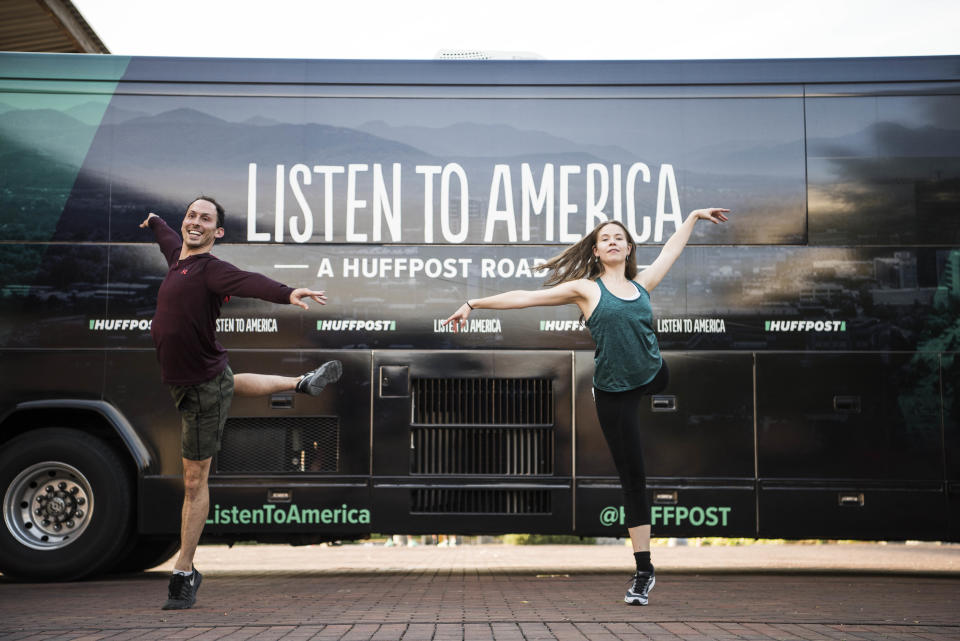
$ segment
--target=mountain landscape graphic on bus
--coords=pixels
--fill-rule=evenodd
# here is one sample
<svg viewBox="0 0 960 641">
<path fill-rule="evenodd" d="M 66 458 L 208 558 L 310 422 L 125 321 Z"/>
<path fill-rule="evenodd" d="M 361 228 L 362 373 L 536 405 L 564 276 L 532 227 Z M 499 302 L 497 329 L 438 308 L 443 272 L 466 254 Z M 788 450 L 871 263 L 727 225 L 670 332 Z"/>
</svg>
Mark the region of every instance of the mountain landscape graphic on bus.
<svg viewBox="0 0 960 641">
<path fill-rule="evenodd" d="M 260 115 L 235 123 L 186 106 L 152 115 L 140 110 L 111 104 L 97 130 L 87 112 L 96 113 L 96 104 L 83 104 L 62 112 L 50 109 L 22 110 L 0 104 L 0 134 L 3 144 L 0 165 L 10 185 L 28 195 L 21 203 L 42 222 L 23 232 L 36 239 L 48 238 L 56 201 L 49 185 L 63 185 L 75 177 L 68 206 L 77 210 L 84 222 L 57 226 L 55 239 L 105 240 L 107 211 L 96 200 L 109 191 L 112 217 L 164 203 L 174 207 L 199 190 L 223 194 L 232 213 L 246 213 L 247 165 L 256 161 L 265 173 L 280 164 L 402 163 L 404 208 L 415 211 L 423 208 L 423 180 L 413 171 L 416 165 L 458 162 L 470 176 L 471 198 L 478 211 L 486 210 L 493 163 L 506 163 L 517 169 L 524 161 L 536 169 L 546 163 L 625 165 L 640 160 L 655 169 L 657 159 L 673 160 L 683 204 L 713 193 L 749 191 L 752 201 L 782 208 L 798 201 L 796 190 L 785 178 L 801 162 L 799 141 L 762 147 L 730 144 L 721 148 L 685 149 L 681 138 L 668 150 L 662 136 L 639 154 L 617 145 L 584 144 L 544 131 L 524 131 L 506 124 L 462 123 L 436 128 L 369 121 L 352 128 L 318 124 L 285 124 Z M 809 138 L 811 197 L 811 233 L 827 242 L 836 237 L 836 225 L 854 225 L 869 238 L 878 227 L 889 230 L 879 242 L 911 242 L 934 234 L 940 242 L 958 242 L 960 227 L 943 194 L 956 193 L 955 181 L 960 180 L 960 130 L 931 125 L 915 128 L 892 122 L 878 122 L 840 138 Z M 738 242 L 750 242 L 751 231 L 768 242 L 771 234 L 788 244 L 802 240 L 802 211 L 797 209 L 797 226 L 786 230 L 764 222 L 774 218 L 755 206 L 739 213 L 751 220 L 737 231 Z M 916 177 L 912 183 L 883 187 L 886 176 L 905 174 Z M 265 220 L 273 209 L 273 190 L 260 189 Z M 581 181 L 571 186 L 571 199 L 582 206 L 586 196 Z M 134 240 L 134 234 L 114 224 L 113 240 Z M 244 228 L 228 229 L 233 243 L 245 240 Z M 335 210 L 343 210 L 343 188 L 334 189 Z M 882 190 L 867 198 L 862 192 L 864 184 Z M 38 131 L 58 131 L 36 145 Z M 96 134 L 88 154 L 83 142 Z M 638 202 L 638 210 L 650 209 L 649 201 Z M 43 186 L 32 184 L 41 175 L 46 177 Z M 4 225 L 22 225 L 22 221 L 7 220 Z M 48 196 L 54 198 L 49 207 L 42 204 Z M 863 213 L 849 216 L 851 206 Z M 831 201 L 821 205 L 825 192 Z M 405 230 L 416 226 L 405 220 Z"/>
<path fill-rule="evenodd" d="M 564 134 L 572 133 L 582 140 L 593 132 L 553 132 L 524 130 L 504 123 L 463 123 L 435 128 L 369 121 L 354 128 L 315 123 L 282 123 L 261 115 L 234 122 L 188 106 L 149 115 L 136 104 L 138 97 L 117 96 L 105 114 L 73 190 L 70 219 L 84 221 L 58 226 L 55 238 L 94 240 L 104 238 L 103 209 L 88 202 L 110 186 L 110 216 L 119 217 L 141 207 L 155 208 L 157 203 L 177 204 L 201 190 L 223 195 L 227 209 L 235 214 L 247 211 L 247 165 L 257 163 L 263 179 L 278 165 L 346 165 L 352 163 L 403 165 L 403 209 L 412 212 L 423 211 L 423 178 L 414 171 L 418 165 L 461 164 L 470 180 L 471 217 L 478 217 L 487 210 L 494 164 L 507 164 L 513 169 L 515 193 L 520 189 L 520 164 L 528 163 L 539 181 L 543 165 L 603 165 L 613 178 L 614 165 L 622 165 L 621 174 L 633 163 L 642 162 L 650 167 L 650 184 L 637 183 L 637 215 L 648 214 L 656 207 L 658 169 L 664 162 L 674 168 L 681 207 L 692 208 L 695 201 L 731 190 L 752 195 L 741 207 L 742 217 L 755 219 L 753 224 L 741 225 L 740 236 L 763 232 L 789 244 L 802 241 L 802 184 L 791 178 L 802 165 L 802 145 L 800 139 L 768 148 L 742 145 L 698 149 L 682 136 L 671 139 L 656 135 L 637 152 L 616 145 L 575 142 Z M 37 128 L 51 128 L 68 133 L 90 127 L 69 113 L 32 112 Z M 584 228 L 585 177 L 582 173 L 571 181 L 569 198 L 580 210 L 570 218 L 575 231 Z M 15 145 L 24 111 L 0 113 L 0 131 Z M 41 153 L 71 164 L 79 160 L 66 143 L 52 142 Z M 265 182 L 258 194 L 265 221 L 271 217 L 274 198 L 272 183 Z M 344 211 L 344 178 L 338 175 L 334 188 L 334 210 Z M 794 221 L 790 229 L 769 225 L 771 207 Z M 549 242 L 544 235 L 542 217 L 535 218 L 531 242 Z M 114 223 L 111 230 L 112 240 L 133 240 L 133 233 Z M 404 216 L 404 233 L 414 233 L 423 220 L 410 220 L 413 214 Z M 482 219 L 471 223 L 470 243 L 482 236 Z M 359 175 L 358 191 L 364 192 L 370 173 Z M 233 242 L 242 242 L 246 235 L 227 228 Z M 617 123 L 611 123 L 604 135 L 613 138 Z M 335 105 L 337 111 L 350 110 L 343 100 Z M 613 214 L 612 195 L 603 211 Z M 316 183 L 311 190 L 321 193 Z"/>
<path fill-rule="evenodd" d="M 947 245 L 960 241 L 950 203 L 956 198 L 958 131 L 941 115 L 930 124 L 915 127 L 895 122 L 872 122 L 841 136 L 809 137 L 810 214 L 809 247 L 791 249 L 805 238 L 802 188 L 802 141 L 695 143 L 687 136 L 669 135 L 670 123 L 650 134 L 643 154 L 609 142 L 618 123 L 579 130 L 560 127 L 545 115 L 543 129 L 525 129 L 506 122 L 454 122 L 433 127 L 420 124 L 403 111 L 394 119 L 362 119 L 353 127 L 307 122 L 284 122 L 269 115 L 276 102 L 250 98 L 247 112 L 228 117 L 201 100 L 181 99 L 183 106 L 161 111 L 144 97 L 117 95 L 98 121 L 96 103 L 81 103 L 64 110 L 0 108 L 0 169 L 9 177 L 3 229 L 25 240 L 145 242 L 137 225 L 145 211 L 157 211 L 175 225 L 184 204 L 202 191 L 216 195 L 228 208 L 227 236 L 216 253 L 247 255 L 247 223 L 248 165 L 258 164 L 257 228 L 272 231 L 277 165 L 402 164 L 403 235 L 413 243 L 421 239 L 424 182 L 415 167 L 458 162 L 470 178 L 470 243 L 479 243 L 494 164 L 507 164 L 518 178 L 521 164 L 619 165 L 647 161 L 655 184 L 657 159 L 673 162 L 682 203 L 721 198 L 751 202 L 711 243 L 741 243 L 742 247 L 692 246 L 682 258 L 677 277 L 664 281 L 654 302 L 658 317 L 726 317 L 724 332 L 696 336 L 666 333 L 661 337 L 666 348 L 797 347 L 863 349 L 879 341 L 891 347 L 910 347 L 919 339 L 920 328 L 910 321 L 915 305 L 932 306 L 946 264 L 944 249 L 861 249 L 854 253 L 828 246 L 835 234 L 854 225 L 868 242 L 886 228 L 884 242 L 925 240 L 933 235 Z M 108 276 L 104 249 L 94 245 L 77 250 L 6 247 L 4 263 L 25 273 L 45 262 L 30 290 L 39 300 L 60 297 L 73 273 L 91 275 L 85 295 L 70 294 L 77 310 L 103 308 L 108 287 L 115 310 L 122 300 L 136 318 L 149 313 L 159 275 L 141 272 L 150 250 L 116 247 Z M 360 319 L 390 308 L 401 318 L 428 308 L 437 317 L 463 296 L 462 283 L 424 280 L 406 301 L 396 300 L 391 279 L 364 279 L 338 285 L 351 294 L 343 312 Z M 323 244 L 318 178 L 311 199 L 317 224 L 311 242 L 337 265 L 349 257 L 409 256 L 409 249 L 377 245 L 338 248 L 344 233 L 336 228 L 333 247 Z M 843 333 L 764 332 L 764 322 L 781 318 L 844 319 Z M 417 345 L 419 332 L 407 333 L 402 322 L 398 333 L 368 339 L 379 345 Z M 509 329 L 495 340 L 526 344 L 537 329 Z M 343 174 L 334 183 L 335 226 L 346 206 Z M 557 249 L 549 244 L 522 249 L 518 243 L 516 257 L 550 257 Z M 340 99 L 326 106 L 332 120 L 342 120 L 352 101 Z M 570 199 L 583 211 L 587 195 L 582 181 L 571 184 Z M 276 261 L 255 252 L 261 270 L 283 281 L 287 275 L 271 271 Z M 297 251 L 288 238 L 285 252 L 315 266 L 315 253 Z M 530 244 L 544 243 L 542 216 L 534 217 Z M 480 245 L 453 252 L 479 261 L 489 253 Z M 642 185 L 647 200 L 637 203 L 637 212 L 649 212 L 655 185 Z M 912 183 L 885 187 L 885 175 L 915 176 Z M 289 216 L 298 214 L 289 185 L 284 186 Z M 358 178 L 357 192 L 369 194 L 369 171 Z M 566 341 L 588 348 L 587 334 L 573 333 Z M 499 280 L 504 287 L 527 287 L 531 281 Z M 641 251 L 640 262 L 652 260 L 657 248 Z M 234 311 L 256 309 L 237 300 Z M 583 143 L 593 132 L 598 143 Z M 506 242 L 501 230 L 493 241 Z"/>
</svg>

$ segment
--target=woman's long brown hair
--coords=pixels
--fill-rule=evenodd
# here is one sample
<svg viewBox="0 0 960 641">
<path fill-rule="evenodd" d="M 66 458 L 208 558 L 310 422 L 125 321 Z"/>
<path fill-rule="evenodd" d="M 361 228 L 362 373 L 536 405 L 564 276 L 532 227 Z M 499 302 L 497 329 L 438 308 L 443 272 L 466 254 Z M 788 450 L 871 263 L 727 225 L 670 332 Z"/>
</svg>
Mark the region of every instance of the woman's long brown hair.
<svg viewBox="0 0 960 641">
<path fill-rule="evenodd" d="M 539 270 L 549 270 L 543 286 L 553 286 L 566 282 L 583 278 L 594 280 L 603 273 L 603 266 L 593 254 L 593 249 L 596 244 L 600 229 L 609 224 L 615 224 L 622 228 L 630 248 L 625 264 L 625 275 L 629 280 L 635 278 L 638 272 L 635 259 L 636 245 L 629 231 L 619 220 L 609 220 L 600 223 L 585 237 L 539 267 Z"/>
</svg>

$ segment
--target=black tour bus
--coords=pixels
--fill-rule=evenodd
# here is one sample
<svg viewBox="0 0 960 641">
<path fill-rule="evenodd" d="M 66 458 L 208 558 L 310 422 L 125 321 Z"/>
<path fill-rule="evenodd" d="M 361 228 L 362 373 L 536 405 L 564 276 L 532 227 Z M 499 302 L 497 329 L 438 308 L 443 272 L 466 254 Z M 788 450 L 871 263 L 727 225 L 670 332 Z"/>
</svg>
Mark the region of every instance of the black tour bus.
<svg viewBox="0 0 960 641">
<path fill-rule="evenodd" d="M 319 397 L 236 398 L 212 472 L 207 540 L 305 543 L 386 533 L 555 533 L 624 536 L 619 484 L 591 402 L 592 342 L 573 307 L 473 313 L 466 331 L 454 333 L 439 324 L 467 298 L 543 284 L 536 266 L 605 218 L 622 219 L 635 233 L 645 265 L 690 209 L 725 206 L 733 210 L 727 226 L 704 225 L 653 297 L 657 328 L 673 380 L 642 412 L 654 536 L 676 536 L 960 540 L 960 57 L 656 62 L 218 60 L 0 53 L 0 496 L 0 572 L 28 578 L 73 578 L 101 571 L 145 569 L 169 557 L 177 543 L 181 489 L 178 419 L 158 368 L 148 328 L 166 263 L 140 222 L 152 210 L 177 229 L 186 204 L 203 192 L 227 206 L 226 234 L 214 254 L 285 283 L 326 289 L 331 303 L 307 311 L 243 299 L 226 303 L 217 329 L 235 370 L 296 375 L 331 357 L 344 362 L 343 380 Z"/>
</svg>

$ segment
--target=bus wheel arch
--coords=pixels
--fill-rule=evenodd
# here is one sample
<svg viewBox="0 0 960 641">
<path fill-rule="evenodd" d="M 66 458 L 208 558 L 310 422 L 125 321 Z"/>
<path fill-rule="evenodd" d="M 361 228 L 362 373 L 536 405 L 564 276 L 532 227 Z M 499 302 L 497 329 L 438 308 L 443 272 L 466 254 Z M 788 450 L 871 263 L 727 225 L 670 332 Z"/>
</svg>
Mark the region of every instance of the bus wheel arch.
<svg viewBox="0 0 960 641">
<path fill-rule="evenodd" d="M 152 466 L 154 458 L 125 416 L 109 403 L 100 400 L 78 399 L 49 399 L 19 403 L 15 408 L 0 419 L 0 447 L 6 441 L 26 432 L 53 426 L 67 427 L 88 433 L 104 441 L 120 455 L 126 466 L 135 477 L 143 474 Z"/>
</svg>

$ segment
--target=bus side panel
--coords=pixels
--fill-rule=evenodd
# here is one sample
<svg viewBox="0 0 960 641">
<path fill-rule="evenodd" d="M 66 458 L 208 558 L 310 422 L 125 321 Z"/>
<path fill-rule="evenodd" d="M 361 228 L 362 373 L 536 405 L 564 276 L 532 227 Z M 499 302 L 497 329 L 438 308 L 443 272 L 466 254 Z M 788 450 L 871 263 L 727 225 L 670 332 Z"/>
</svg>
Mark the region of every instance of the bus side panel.
<svg viewBox="0 0 960 641">
<path fill-rule="evenodd" d="M 755 535 L 754 446 L 752 394 L 753 380 L 752 354 L 665 352 L 671 380 L 664 391 L 643 401 L 640 418 L 644 462 L 648 479 L 651 520 L 656 536 L 751 536 Z M 577 352 L 576 454 L 577 464 L 576 512 L 578 533 L 610 534 L 621 529 L 621 518 L 615 518 L 623 502 L 613 461 L 598 422 L 592 393 L 593 353 Z"/>
<path fill-rule="evenodd" d="M 758 354 L 758 413 L 759 473 L 761 479 L 845 479 L 941 482 L 943 478 L 940 422 L 938 358 L 936 354 L 882 353 L 878 354 Z"/>
<path fill-rule="evenodd" d="M 721 485 L 715 482 L 703 484 L 688 482 L 671 482 L 648 481 L 647 499 L 651 509 L 650 521 L 652 535 L 659 537 L 695 537 L 710 536 L 733 537 L 756 537 L 756 494 L 752 483 Z M 578 481 L 576 500 L 576 522 L 575 533 L 584 536 L 627 536 L 622 494 L 619 483 L 590 480 Z"/>
<path fill-rule="evenodd" d="M 849 538 L 943 538 L 946 529 L 942 439 L 940 420 L 938 359 L 935 354 L 882 353 L 878 354 L 761 354 L 757 356 L 758 408 L 759 527 L 762 536 Z"/>
<path fill-rule="evenodd" d="M 861 482 L 843 482 L 825 483 L 817 487 L 783 486 L 772 482 L 761 483 L 759 494 L 759 533 L 762 538 L 894 540 L 942 540 L 946 537 L 945 496 L 941 486 L 874 487 Z"/>
<path fill-rule="evenodd" d="M 231 481 L 211 483 L 210 510 L 203 535 L 231 540 L 292 541 L 291 534 L 328 535 L 332 538 L 350 538 L 382 529 L 391 524 L 371 509 L 370 488 L 364 480 L 310 479 L 308 483 L 301 479 L 274 476 L 260 479 L 247 477 Z M 140 503 L 150 508 L 140 512 L 139 531 L 145 534 L 174 534 L 179 532 L 183 485 L 181 476 L 144 478 L 139 495 Z"/>
<path fill-rule="evenodd" d="M 160 370 L 155 351 L 151 349 L 110 350 L 106 352 L 104 400 L 116 407 L 129 420 L 152 455 L 155 468 L 144 471 L 146 477 L 158 475 L 179 476 L 181 472 L 180 420 L 167 386 L 161 382 Z M 149 340 L 149 330 L 143 330 L 147 340 Z M 148 511 L 155 512 L 156 507 L 151 504 Z"/>
<path fill-rule="evenodd" d="M 277 540 L 295 542 L 294 538 L 283 535 L 300 534 L 307 536 L 326 535 L 330 538 L 356 538 L 390 525 L 389 521 L 380 519 L 371 508 L 370 488 L 364 483 L 339 483 L 311 482 L 309 486 L 300 486 L 289 479 L 274 478 L 259 480 L 245 479 L 237 483 L 211 485 L 210 513 L 204 531 L 207 536 L 231 539 L 270 541 Z"/>
<path fill-rule="evenodd" d="M 344 364 L 341 380 L 330 385 L 317 397 L 285 392 L 270 396 L 248 397 L 234 396 L 219 451 L 212 461 L 210 481 L 212 533 L 231 536 L 243 533 L 254 538 L 285 532 L 300 532 L 311 523 L 323 531 L 350 533 L 370 531 L 371 513 L 369 497 L 370 424 L 369 399 L 370 353 L 365 351 L 284 351 L 231 349 L 231 367 L 237 374 L 251 372 L 295 377 L 329 360 L 338 359 Z M 140 515 L 141 529 L 146 532 L 169 532 L 179 521 L 179 505 L 183 493 L 180 465 L 168 465 L 161 473 L 144 478 Z M 165 461 L 179 461 L 180 435 L 179 420 L 165 385 L 150 380 L 156 391 L 153 395 L 140 388 L 140 395 L 160 399 L 162 407 L 155 408 L 164 421 L 153 420 L 153 444 L 164 449 Z M 133 363 L 113 369 L 118 389 L 124 389 L 119 379 L 135 376 Z M 351 510 L 366 510 L 362 524 Z M 285 512 L 277 518 L 265 516 L 282 507 Z M 237 516 L 245 510 L 259 511 L 257 516 Z M 130 360 L 127 353 L 116 361 Z M 309 511 L 298 517 L 297 510 Z"/>
<path fill-rule="evenodd" d="M 329 384 L 317 397 L 286 392 L 267 397 L 235 397 L 223 439 L 226 446 L 231 427 L 250 435 L 245 444 L 237 443 L 237 458 L 227 463 L 222 452 L 214 473 L 219 476 L 253 473 L 279 473 L 303 476 L 324 475 L 369 476 L 370 444 L 370 352 L 363 350 L 299 351 L 231 350 L 231 365 L 235 373 L 252 372 L 296 377 L 334 358 L 343 362 L 343 374 L 338 382 Z M 273 432 L 273 437 L 263 437 L 262 443 L 255 443 L 253 435 Z M 257 471 L 249 466 L 266 468 Z"/>
<path fill-rule="evenodd" d="M 950 541 L 960 541 L 960 388 L 960 354 L 953 352 L 941 354 L 942 371 L 941 382 L 943 392 L 943 411 L 946 476 L 948 488 L 950 531 Z"/>
<path fill-rule="evenodd" d="M 17 403 L 55 399 L 74 399 L 99 400 L 103 382 L 104 352 L 97 350 L 65 350 L 56 351 L 38 350 L 0 350 L 0 418 L 14 411 Z M 32 422 L 26 427 L 30 429 L 41 427 L 81 427 L 66 421 L 55 425 Z M 4 440 L 8 434 L 0 434 L 0 440 Z"/>
</svg>

